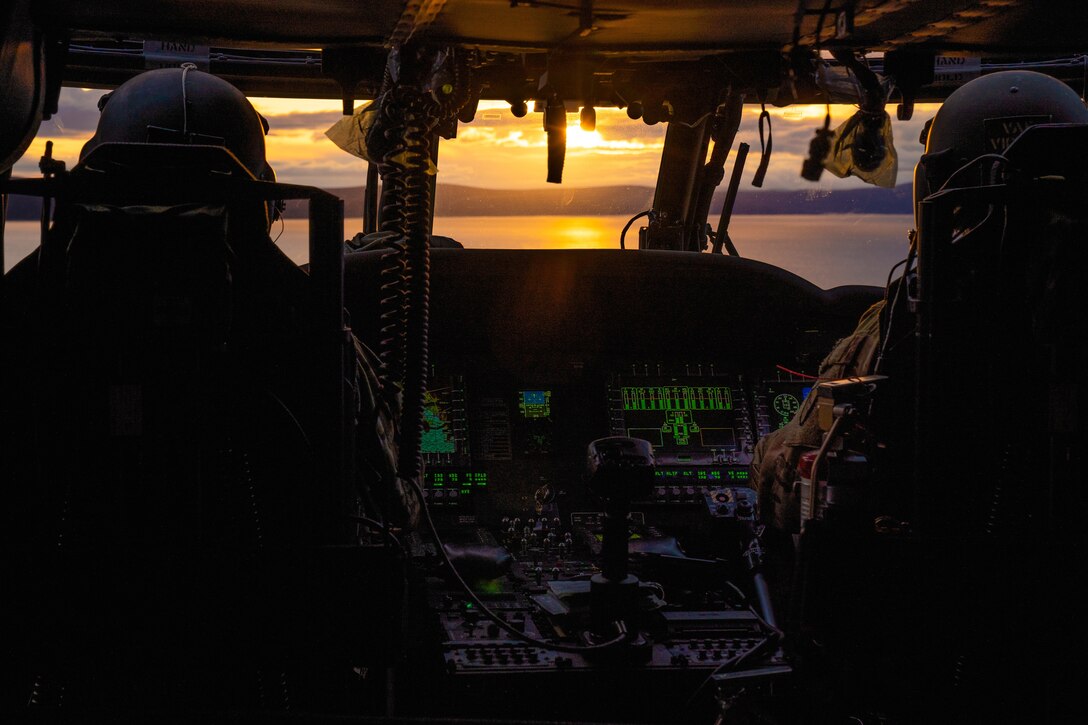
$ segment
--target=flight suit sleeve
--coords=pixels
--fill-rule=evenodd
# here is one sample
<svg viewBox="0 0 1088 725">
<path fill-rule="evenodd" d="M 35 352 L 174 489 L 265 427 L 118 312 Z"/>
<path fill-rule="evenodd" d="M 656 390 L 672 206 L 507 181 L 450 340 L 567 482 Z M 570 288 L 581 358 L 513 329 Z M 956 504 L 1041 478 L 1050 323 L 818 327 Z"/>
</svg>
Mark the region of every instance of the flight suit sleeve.
<svg viewBox="0 0 1088 725">
<path fill-rule="evenodd" d="M 822 437 L 815 412 L 816 402 L 816 385 L 820 382 L 867 374 L 880 341 L 880 317 L 885 305 L 882 301 L 873 305 L 862 315 L 854 332 L 839 341 L 820 365 L 816 382 L 792 420 L 783 427 L 763 437 L 756 445 L 753 456 L 751 478 L 758 494 L 760 514 L 764 522 L 786 532 L 795 533 L 800 529 L 800 497 L 797 464 L 802 453 L 819 447 Z"/>
</svg>

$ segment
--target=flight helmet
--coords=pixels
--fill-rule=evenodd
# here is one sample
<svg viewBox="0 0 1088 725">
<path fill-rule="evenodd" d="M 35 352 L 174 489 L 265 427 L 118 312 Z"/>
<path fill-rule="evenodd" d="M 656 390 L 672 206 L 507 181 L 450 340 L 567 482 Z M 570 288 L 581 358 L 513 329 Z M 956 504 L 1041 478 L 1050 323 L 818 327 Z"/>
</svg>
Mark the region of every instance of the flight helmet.
<svg viewBox="0 0 1088 725">
<path fill-rule="evenodd" d="M 1045 123 L 1088 123 L 1088 110 L 1077 94 L 1061 81 L 1037 72 L 1013 70 L 992 73 L 971 81 L 950 94 L 928 127 L 925 152 L 915 169 L 914 186 L 915 210 L 921 200 L 940 189 L 965 164 L 985 154 L 1002 154 L 1027 127 Z M 952 180 L 955 187 L 989 183 L 992 165 L 981 163 Z"/>
<path fill-rule="evenodd" d="M 36 31 L 30 17 L 29 1 L 24 0 L 0 6 L 0 75 L 4 96 L 0 109 L 0 178 L 6 175 L 27 149 L 38 131 L 45 106 L 45 64 L 41 62 L 42 48 L 41 34 Z"/>
<path fill-rule="evenodd" d="M 267 131 L 267 123 L 240 91 L 225 80 L 188 66 L 153 70 L 132 78 L 99 101 L 101 113 L 96 132 L 84 146 L 80 156 L 81 162 L 98 145 L 111 142 L 221 145 L 229 149 L 255 178 L 274 182 L 275 174 L 266 161 L 264 137 Z"/>
</svg>

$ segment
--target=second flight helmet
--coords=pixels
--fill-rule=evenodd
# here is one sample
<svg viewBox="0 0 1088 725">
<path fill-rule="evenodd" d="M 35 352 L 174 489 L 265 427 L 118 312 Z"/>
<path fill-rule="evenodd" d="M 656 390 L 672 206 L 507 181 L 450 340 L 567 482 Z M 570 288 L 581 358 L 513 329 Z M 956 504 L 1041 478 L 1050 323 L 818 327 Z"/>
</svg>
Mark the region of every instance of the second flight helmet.
<svg viewBox="0 0 1088 725">
<path fill-rule="evenodd" d="M 992 73 L 971 81 L 950 94 L 928 127 L 925 151 L 915 170 L 914 187 L 915 209 L 920 201 L 950 181 L 950 177 L 970 162 L 986 154 L 1002 154 L 1025 129 L 1033 125 L 1055 123 L 1088 123 L 1088 110 L 1075 91 L 1059 80 L 1037 72 L 1013 70 Z M 953 186 L 965 186 L 990 182 L 986 175 L 993 166 L 981 163 L 964 170 L 953 182 Z"/>
</svg>

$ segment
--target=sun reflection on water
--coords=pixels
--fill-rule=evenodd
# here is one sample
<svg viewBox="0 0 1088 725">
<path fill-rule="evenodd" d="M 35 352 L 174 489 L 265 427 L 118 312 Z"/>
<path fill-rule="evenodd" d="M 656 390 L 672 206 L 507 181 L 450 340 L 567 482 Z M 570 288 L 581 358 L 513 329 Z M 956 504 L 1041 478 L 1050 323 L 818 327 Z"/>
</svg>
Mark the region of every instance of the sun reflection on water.
<svg viewBox="0 0 1088 725">
<path fill-rule="evenodd" d="M 547 236 L 551 241 L 551 248 L 569 249 L 582 248 L 606 248 L 618 246 L 609 240 L 613 233 L 609 224 L 601 218 L 589 217 L 558 217 L 547 221 L 548 230 Z"/>
</svg>

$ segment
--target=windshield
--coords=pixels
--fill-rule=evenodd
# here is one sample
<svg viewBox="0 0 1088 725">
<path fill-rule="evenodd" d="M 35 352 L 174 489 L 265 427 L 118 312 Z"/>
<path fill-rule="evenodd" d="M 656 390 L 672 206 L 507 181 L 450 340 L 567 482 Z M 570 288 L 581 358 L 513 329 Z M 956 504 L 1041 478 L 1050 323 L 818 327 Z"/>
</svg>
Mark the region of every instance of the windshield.
<svg viewBox="0 0 1088 725">
<path fill-rule="evenodd" d="M 441 141 L 433 233 L 452 238 L 467 248 L 547 249 L 618 248 L 621 230 L 631 217 L 651 207 L 667 125 L 648 125 L 619 109 L 597 109 L 595 130 L 582 130 L 577 112 L 568 113 L 568 147 L 562 185 L 546 184 L 546 138 L 538 112 L 519 119 L 502 102 L 482 102 L 473 122 L 460 125 L 456 138 Z M 911 121 L 892 121 L 899 168 L 896 189 L 879 189 L 853 178 L 839 179 L 826 172 L 816 184 L 802 179 L 799 172 L 815 130 L 823 124 L 826 106 L 769 108 L 774 149 L 762 189 L 750 185 L 760 159 L 759 106 L 748 104 L 736 141 L 751 145 L 729 232 L 740 254 L 785 268 L 825 288 L 843 284 L 884 284 L 888 269 L 905 254 L 906 234 L 911 225 L 911 172 L 922 150 L 918 135 L 937 107 L 919 105 Z M 365 162 L 340 150 L 324 134 L 342 115 L 339 101 L 252 97 L 253 105 L 270 121 L 266 153 L 280 181 L 324 187 L 345 199 L 347 237 L 361 230 Z M 73 166 L 97 122 L 100 90 L 63 89 L 58 114 L 42 124 L 38 137 L 14 169 L 15 176 L 34 176 L 47 139 L 54 142 L 53 155 Z M 37 208 L 31 200 L 15 199 L 10 204 L 5 264 L 9 268 L 37 244 Z M 297 263 L 307 262 L 305 205 L 292 206 L 271 231 L 281 248 Z M 707 222 L 717 228 L 724 191 L 736 157 L 735 149 L 726 163 L 726 180 L 717 191 Z M 832 129 L 854 113 L 851 106 L 830 107 Z M 636 249 L 641 219 L 628 231 L 626 248 Z"/>
</svg>

